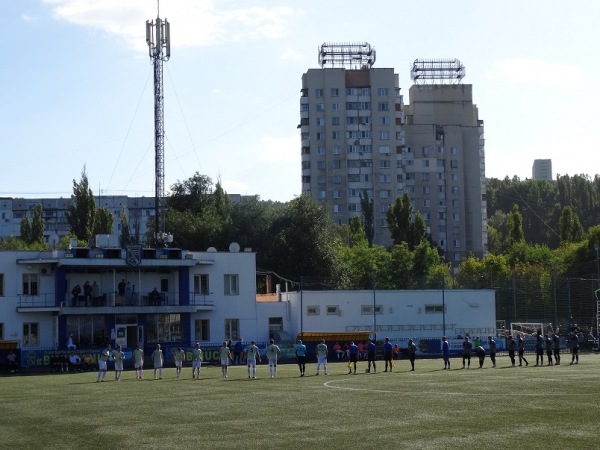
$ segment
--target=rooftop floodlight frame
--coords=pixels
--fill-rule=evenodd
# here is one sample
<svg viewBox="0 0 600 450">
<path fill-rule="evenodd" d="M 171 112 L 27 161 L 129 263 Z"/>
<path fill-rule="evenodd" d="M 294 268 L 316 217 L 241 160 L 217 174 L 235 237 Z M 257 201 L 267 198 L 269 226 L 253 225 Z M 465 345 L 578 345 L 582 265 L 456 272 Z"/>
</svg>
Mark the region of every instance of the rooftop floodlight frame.
<svg viewBox="0 0 600 450">
<path fill-rule="evenodd" d="M 460 83 L 465 75 L 465 66 L 457 59 L 416 59 L 413 63 L 411 70 L 411 78 L 415 84 L 423 83 L 440 84 L 447 84 Z"/>
<path fill-rule="evenodd" d="M 370 69 L 374 65 L 376 58 L 376 51 L 368 42 L 361 43 L 324 43 L 319 47 L 318 56 L 319 64 L 322 68 L 329 67 L 334 68 L 336 67 L 348 69 Z"/>
</svg>

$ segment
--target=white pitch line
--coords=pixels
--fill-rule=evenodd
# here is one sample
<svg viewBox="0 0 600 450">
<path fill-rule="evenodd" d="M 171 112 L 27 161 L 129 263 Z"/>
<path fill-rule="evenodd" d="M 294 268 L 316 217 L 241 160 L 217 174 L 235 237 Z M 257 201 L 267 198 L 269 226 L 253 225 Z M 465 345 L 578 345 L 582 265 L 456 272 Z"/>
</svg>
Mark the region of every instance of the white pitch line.
<svg viewBox="0 0 600 450">
<path fill-rule="evenodd" d="M 404 395 L 416 395 L 420 396 L 425 394 L 429 394 L 437 396 L 443 395 L 454 396 L 484 396 L 488 397 L 493 396 L 535 397 L 571 396 L 589 396 L 589 393 L 514 393 L 510 392 L 498 393 L 489 392 L 483 393 L 461 392 L 426 391 L 418 391 L 384 390 L 361 388 L 356 388 L 332 385 L 331 383 L 346 381 L 351 381 L 349 380 L 333 380 L 323 383 L 324 387 L 335 389 L 353 391 L 361 391 L 377 393 L 391 393 Z"/>
</svg>

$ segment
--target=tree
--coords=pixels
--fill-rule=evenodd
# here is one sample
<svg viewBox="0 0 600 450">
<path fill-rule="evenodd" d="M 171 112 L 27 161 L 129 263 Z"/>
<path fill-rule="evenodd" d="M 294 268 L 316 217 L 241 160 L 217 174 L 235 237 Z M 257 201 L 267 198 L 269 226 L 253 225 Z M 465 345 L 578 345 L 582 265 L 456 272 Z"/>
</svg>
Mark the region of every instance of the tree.
<svg viewBox="0 0 600 450">
<path fill-rule="evenodd" d="M 93 236 L 103 234 L 113 234 L 113 229 L 114 217 L 112 213 L 106 208 L 98 208 L 95 215 Z"/>
<path fill-rule="evenodd" d="M 355 215 L 351 220 L 349 225 L 348 234 L 348 243 L 349 247 L 353 247 L 360 244 L 364 242 L 370 247 L 372 247 L 367 240 L 364 233 L 365 233 L 363 225 L 359 217 Z"/>
<path fill-rule="evenodd" d="M 392 239 L 395 245 L 406 242 L 410 251 L 414 250 L 415 247 L 419 245 L 422 240 L 427 239 L 426 228 L 426 224 L 420 212 L 414 213 L 413 207 L 408 193 L 406 191 L 401 197 L 397 197 L 395 203 L 387 210 L 387 219 L 388 227 L 390 231 Z"/>
<path fill-rule="evenodd" d="M 335 229 L 335 225 L 329 218 L 326 206 L 312 202 L 308 195 L 304 194 L 288 203 L 282 215 L 274 221 L 269 231 L 272 241 L 268 254 L 266 264 L 281 275 L 289 279 L 298 280 L 302 277 L 314 277 L 322 283 L 339 283 L 341 271 L 343 270 L 340 254 L 342 243 Z"/>
<path fill-rule="evenodd" d="M 85 165 L 81 173 L 81 179 L 78 184 L 73 178 L 73 191 L 72 200 L 67 209 L 66 213 L 66 217 L 70 225 L 70 229 L 80 241 L 89 241 L 93 234 L 96 209 L 95 206 L 95 200 L 92 191 L 89 187 L 88 178 L 86 172 Z"/>
<path fill-rule="evenodd" d="M 168 208 L 181 212 L 188 211 L 201 214 L 211 201 L 212 187 L 212 181 L 210 177 L 199 174 L 197 171 L 193 176 L 186 180 L 182 181 L 178 181 L 171 186 L 171 193 L 166 202 Z"/>
<path fill-rule="evenodd" d="M 20 238 L 23 242 L 26 245 L 30 243 L 32 239 L 32 231 L 30 222 L 28 217 L 26 213 L 21 220 L 20 229 Z"/>
<path fill-rule="evenodd" d="M 43 208 L 41 204 L 39 204 L 34 207 L 33 212 L 33 219 L 31 229 L 31 237 L 29 243 L 33 243 L 44 244 L 44 236 L 43 234 L 45 226 L 45 222 L 43 218 Z"/>
<path fill-rule="evenodd" d="M 570 206 L 565 206 L 560 214 L 559 225 L 561 244 L 579 242 L 584 238 L 584 231 L 578 216 Z"/>
<path fill-rule="evenodd" d="M 514 204 L 511 213 L 507 217 L 507 241 L 509 246 L 519 242 L 523 242 L 525 240 L 522 225 L 522 216 L 519 210 L 519 206 L 516 204 Z"/>
<path fill-rule="evenodd" d="M 368 246 L 371 247 L 373 246 L 374 233 L 374 203 L 373 198 L 369 199 L 367 190 L 363 188 L 363 191 L 359 194 L 360 198 L 360 202 L 363 221 L 364 234 L 368 242 Z"/>
<path fill-rule="evenodd" d="M 121 229 L 120 240 L 120 244 L 121 248 L 126 248 L 130 243 L 131 239 L 129 225 L 129 221 L 126 209 L 125 209 L 124 205 L 121 205 L 120 214 Z"/>
</svg>

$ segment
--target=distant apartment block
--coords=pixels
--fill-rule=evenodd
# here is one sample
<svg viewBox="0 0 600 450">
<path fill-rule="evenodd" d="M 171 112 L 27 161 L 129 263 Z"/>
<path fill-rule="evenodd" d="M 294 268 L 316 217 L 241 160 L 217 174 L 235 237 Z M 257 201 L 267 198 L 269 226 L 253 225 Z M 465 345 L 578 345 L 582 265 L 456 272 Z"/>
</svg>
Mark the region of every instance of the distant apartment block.
<svg viewBox="0 0 600 450">
<path fill-rule="evenodd" d="M 552 167 L 552 163 L 551 159 L 536 159 L 533 164 L 532 171 L 532 178 L 535 180 L 543 180 L 552 181 L 553 179 Z"/>
<path fill-rule="evenodd" d="M 397 75 L 393 68 L 374 68 L 374 50 L 367 45 L 323 45 L 319 54 L 321 68 L 308 70 L 302 77 L 300 112 L 302 190 L 314 200 L 328 204 L 331 218 L 339 225 L 346 224 L 355 216 L 361 215 L 360 194 L 365 192 L 374 203 L 374 243 L 388 245 L 392 242 L 387 226 L 387 210 L 397 197 L 406 192 L 410 195 L 415 209 L 422 213 L 432 237 L 445 252 L 450 261 L 457 262 L 469 254 L 484 256 L 487 244 L 485 186 L 484 127 L 473 102 L 471 85 L 439 83 L 436 77 L 428 84 L 422 84 L 423 73 L 438 75 L 427 71 L 429 66 L 423 64 L 421 74 L 412 77 L 416 82 L 409 90 L 410 104 L 405 105 Z"/>
</svg>

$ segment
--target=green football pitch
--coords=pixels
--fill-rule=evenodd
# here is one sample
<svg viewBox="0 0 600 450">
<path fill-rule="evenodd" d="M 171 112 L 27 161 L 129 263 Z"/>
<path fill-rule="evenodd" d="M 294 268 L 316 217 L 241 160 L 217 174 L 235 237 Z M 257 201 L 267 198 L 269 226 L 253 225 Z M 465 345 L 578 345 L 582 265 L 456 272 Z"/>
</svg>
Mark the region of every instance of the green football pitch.
<svg viewBox="0 0 600 450">
<path fill-rule="evenodd" d="M 600 444 L 600 356 L 591 354 L 581 356 L 579 365 L 569 365 L 570 355 L 564 354 L 561 366 L 533 367 L 534 356 L 528 356 L 530 366 L 511 368 L 507 357 L 498 358 L 498 367 L 493 369 L 488 358 L 483 369 L 478 369 L 474 358 L 470 370 L 461 370 L 460 359 L 452 359 L 452 370 L 443 370 L 442 360 L 416 360 L 416 371 L 411 372 L 407 361 L 397 361 L 393 373 L 383 373 L 383 361 L 377 361 L 377 373 L 365 374 L 366 362 L 359 362 L 356 375 L 349 375 L 346 363 L 329 363 L 328 376 L 315 376 L 316 366 L 314 362 L 307 365 L 306 376 L 301 378 L 296 365 L 280 365 L 275 379 L 270 378 L 266 364 L 259 364 L 257 379 L 248 379 L 245 366 L 230 367 L 228 379 L 223 379 L 219 367 L 202 367 L 201 380 L 191 380 L 191 367 L 184 367 L 182 379 L 175 378 L 175 368 L 164 368 L 163 380 L 154 380 L 152 370 L 144 370 L 144 380 L 138 382 L 131 370 L 124 372 L 120 382 L 114 381 L 114 373 L 109 371 L 104 383 L 96 383 L 96 372 L 34 375 L 0 376 L 0 448 L 22 449 L 43 448 L 135 448 L 278 449 L 477 448 L 598 448 Z"/>
</svg>

